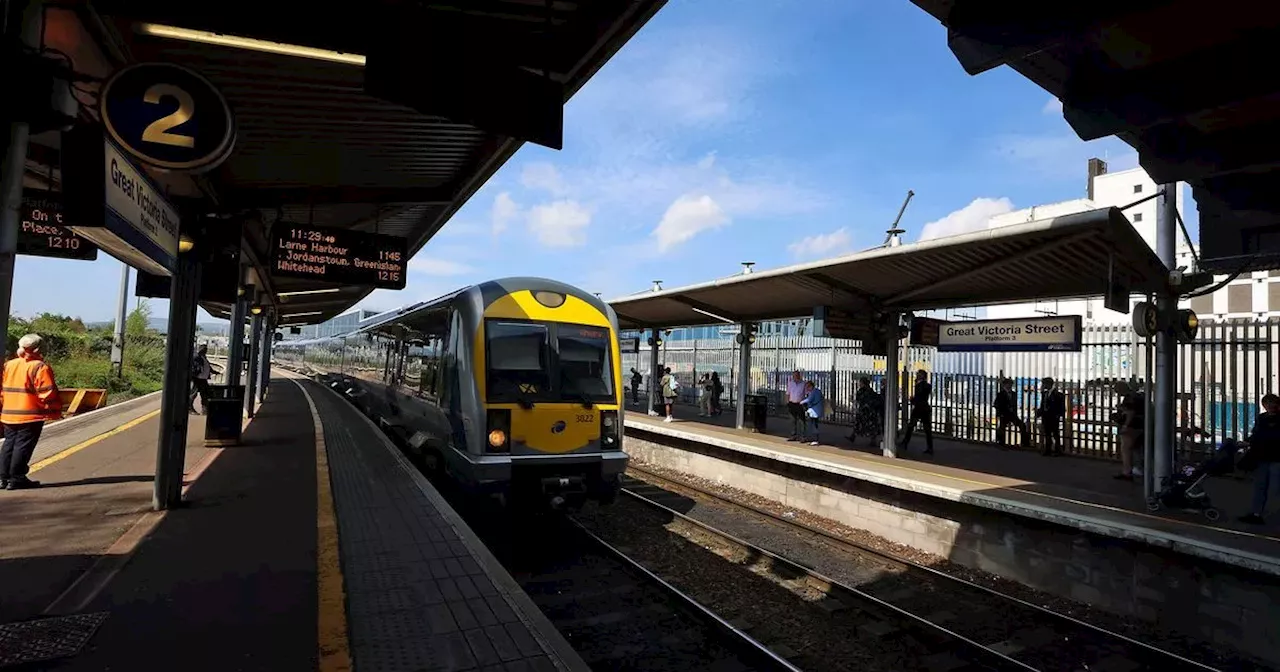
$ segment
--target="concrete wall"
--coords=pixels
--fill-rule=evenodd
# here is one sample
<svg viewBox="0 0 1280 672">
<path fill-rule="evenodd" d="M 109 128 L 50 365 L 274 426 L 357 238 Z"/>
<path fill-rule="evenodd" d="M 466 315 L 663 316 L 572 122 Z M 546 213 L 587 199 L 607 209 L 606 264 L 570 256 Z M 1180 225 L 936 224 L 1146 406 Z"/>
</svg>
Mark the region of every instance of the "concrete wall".
<svg viewBox="0 0 1280 672">
<path fill-rule="evenodd" d="M 1280 579 L 1147 545 L 1087 533 L 1050 523 L 997 512 L 739 452 L 628 428 L 625 450 L 637 460 L 728 485 L 952 560 L 957 563 L 996 574 L 1044 591 L 1081 601 L 1122 615 L 1139 617 L 1187 635 L 1231 648 L 1278 665 L 1280 659 Z"/>
</svg>

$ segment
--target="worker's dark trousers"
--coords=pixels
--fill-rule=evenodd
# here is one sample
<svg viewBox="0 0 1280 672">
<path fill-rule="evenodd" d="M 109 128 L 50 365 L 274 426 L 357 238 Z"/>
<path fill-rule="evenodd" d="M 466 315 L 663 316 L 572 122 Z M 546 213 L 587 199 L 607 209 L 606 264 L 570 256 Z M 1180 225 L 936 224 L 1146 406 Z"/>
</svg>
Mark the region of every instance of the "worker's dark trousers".
<svg viewBox="0 0 1280 672">
<path fill-rule="evenodd" d="M 29 471 L 29 464 L 44 426 L 44 422 L 31 422 L 22 424 L 4 425 L 4 437 L 3 446 L 0 450 L 0 480 L 19 480 L 25 478 Z"/>
</svg>

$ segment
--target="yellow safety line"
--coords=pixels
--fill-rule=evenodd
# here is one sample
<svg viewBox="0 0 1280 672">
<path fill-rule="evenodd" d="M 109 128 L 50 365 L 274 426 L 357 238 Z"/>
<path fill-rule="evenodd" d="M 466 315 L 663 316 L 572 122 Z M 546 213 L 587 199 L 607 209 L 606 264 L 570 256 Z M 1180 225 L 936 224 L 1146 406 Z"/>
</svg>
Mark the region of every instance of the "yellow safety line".
<svg viewBox="0 0 1280 672">
<path fill-rule="evenodd" d="M 307 402 L 313 418 L 316 452 L 317 494 L 317 558 L 319 671 L 324 672 L 348 672 L 353 668 L 350 656 L 343 575 L 341 569 L 337 525 L 327 459 L 327 452 L 321 418 L 311 396 L 300 382 L 294 380 Z"/>
<path fill-rule="evenodd" d="M 999 489 L 1010 490 L 1037 497 L 1056 500 L 1081 506 L 1105 510 L 1155 521 L 1200 529 L 1212 530 L 1238 536 L 1258 539 L 1273 542 L 1280 541 L 1278 538 L 1264 535 L 1158 516 L 1143 512 L 1084 501 L 1028 490 L 1020 487 L 973 480 L 899 464 L 885 464 L 866 455 L 834 455 L 805 446 L 783 446 L 775 447 L 766 443 L 765 448 L 772 450 L 783 448 L 790 450 L 799 449 L 823 456 L 829 460 L 833 457 L 848 457 L 862 462 L 975 485 L 982 486 L 984 490 Z M 734 436 L 726 432 L 720 432 L 730 437 Z M 658 427 L 657 423 L 649 422 L 653 426 Z M 947 467 L 953 469 L 960 469 L 956 467 Z M 1063 514 L 1070 515 L 1068 511 Z"/>
<path fill-rule="evenodd" d="M 134 427 L 160 414 L 160 410 L 157 409 L 115 428 L 72 446 L 58 453 L 40 461 L 30 467 L 29 473 L 33 473 L 56 463 L 81 451 L 97 443 Z"/>
</svg>

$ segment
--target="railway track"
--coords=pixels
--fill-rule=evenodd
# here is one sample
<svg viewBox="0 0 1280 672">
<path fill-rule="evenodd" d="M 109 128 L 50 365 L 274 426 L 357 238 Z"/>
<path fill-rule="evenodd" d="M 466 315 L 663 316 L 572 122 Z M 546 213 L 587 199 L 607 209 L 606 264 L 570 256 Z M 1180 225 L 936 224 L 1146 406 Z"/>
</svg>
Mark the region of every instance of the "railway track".
<svg viewBox="0 0 1280 672">
<path fill-rule="evenodd" d="M 808 573 L 838 599 L 850 601 L 850 606 L 874 605 L 888 618 L 896 617 L 901 627 L 950 638 L 950 648 L 957 656 L 998 669 L 1058 671 L 1095 670 L 1181 672 L 1213 672 L 1213 667 L 971 582 L 850 541 L 792 519 L 644 470 L 632 463 L 630 470 L 643 476 L 643 480 L 628 477 L 624 492 L 629 498 L 739 544 L 753 547 Z M 891 592 L 842 584 L 676 511 L 665 503 L 688 502 L 682 492 L 702 497 L 847 552 L 892 567 L 906 575 Z M 950 604 L 949 613 L 965 613 L 965 618 L 942 623 L 935 622 L 925 615 L 936 614 L 939 604 Z"/>
<path fill-rule="evenodd" d="M 530 518 L 512 518 L 501 513 L 476 513 L 476 506 L 467 507 L 468 521 L 527 594 L 594 670 L 657 672 L 701 670 L 733 672 L 750 670 L 800 672 L 795 666 L 639 564 L 571 518 L 553 515 Z"/>
</svg>

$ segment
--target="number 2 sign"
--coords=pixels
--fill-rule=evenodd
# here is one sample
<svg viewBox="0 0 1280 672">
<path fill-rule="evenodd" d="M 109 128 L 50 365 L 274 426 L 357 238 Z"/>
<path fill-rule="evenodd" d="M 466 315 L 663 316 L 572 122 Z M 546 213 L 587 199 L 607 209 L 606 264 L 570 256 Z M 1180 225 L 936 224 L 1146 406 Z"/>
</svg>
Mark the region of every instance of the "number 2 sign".
<svg viewBox="0 0 1280 672">
<path fill-rule="evenodd" d="M 127 67 L 115 73 L 103 88 L 100 98 L 100 114 L 108 134 L 117 145 L 141 162 L 166 170 L 200 173 L 213 169 L 230 155 L 235 141 L 234 117 L 224 97 L 216 87 L 201 75 L 185 67 L 167 63 L 143 63 Z"/>
</svg>

